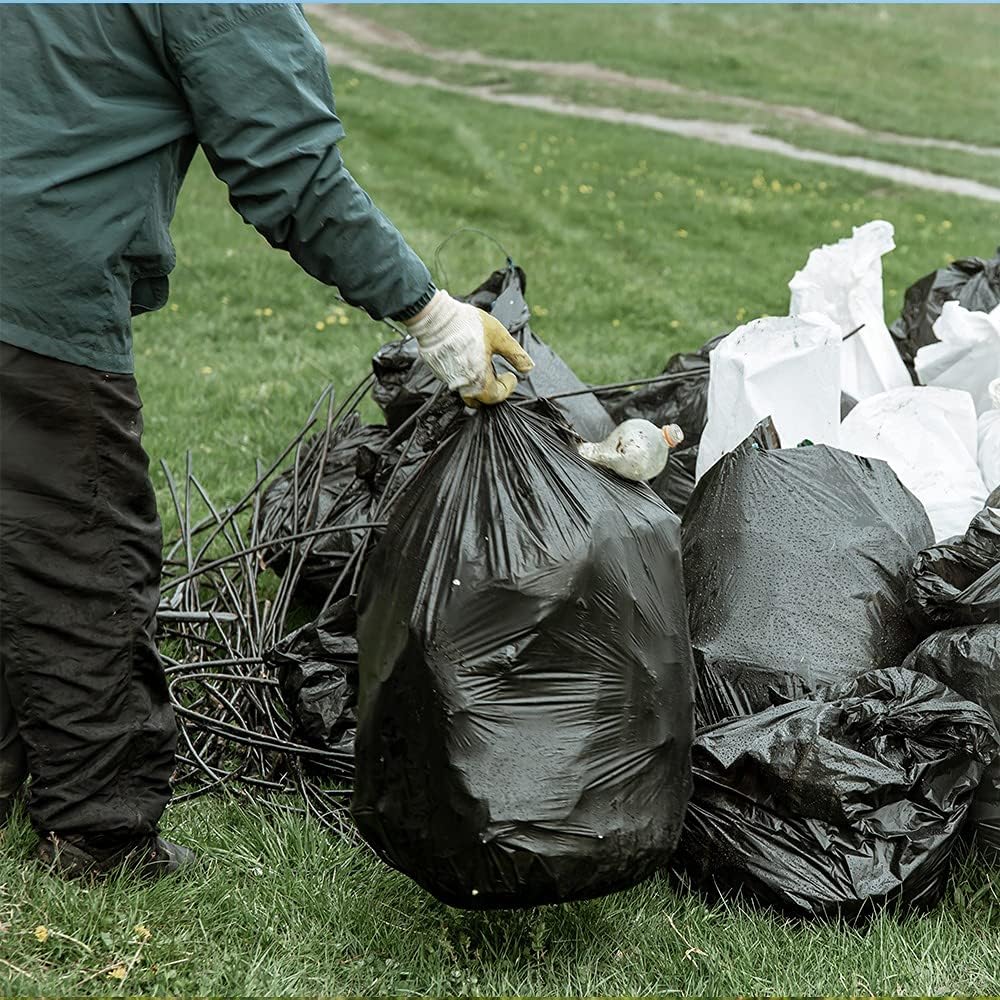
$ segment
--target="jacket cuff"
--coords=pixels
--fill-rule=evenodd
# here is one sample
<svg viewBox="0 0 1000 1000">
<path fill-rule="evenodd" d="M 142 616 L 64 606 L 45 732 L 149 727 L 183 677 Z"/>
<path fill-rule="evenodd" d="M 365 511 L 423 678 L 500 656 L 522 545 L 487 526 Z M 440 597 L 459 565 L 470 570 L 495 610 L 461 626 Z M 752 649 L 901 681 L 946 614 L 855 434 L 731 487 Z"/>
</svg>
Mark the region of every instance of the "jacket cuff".
<svg viewBox="0 0 1000 1000">
<path fill-rule="evenodd" d="M 395 321 L 404 322 L 413 318 L 428 305 L 437 291 L 437 287 L 431 281 L 424 292 L 418 299 L 405 309 L 391 315 L 390 318 Z"/>
</svg>

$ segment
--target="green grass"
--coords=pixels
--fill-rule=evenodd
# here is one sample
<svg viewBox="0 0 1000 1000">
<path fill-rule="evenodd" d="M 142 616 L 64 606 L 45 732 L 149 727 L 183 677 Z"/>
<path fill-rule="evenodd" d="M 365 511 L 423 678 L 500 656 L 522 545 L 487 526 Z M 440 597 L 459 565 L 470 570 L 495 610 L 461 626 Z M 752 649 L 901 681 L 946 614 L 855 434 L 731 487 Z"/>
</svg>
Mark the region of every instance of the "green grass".
<svg viewBox="0 0 1000 1000">
<path fill-rule="evenodd" d="M 358 846 L 336 840 L 308 821 L 230 802 L 202 801 L 168 810 L 165 831 L 199 849 L 206 863 L 193 875 L 150 887 L 119 880 L 94 888 L 63 884 L 32 866 L 32 839 L 22 815 L 5 835 L 0 860 L 0 960 L 0 990 L 10 994 L 500 994 L 963 994 L 1000 992 L 1000 885 L 994 872 L 964 868 L 945 904 L 923 917 L 884 916 L 864 930 L 798 924 L 736 906 L 710 905 L 660 879 L 604 900 L 517 913 L 467 914 L 440 906 Z M 654 372 L 669 353 L 736 325 L 738 317 L 786 310 L 788 280 L 813 246 L 876 216 L 894 221 L 900 246 L 886 261 L 887 313 L 896 314 L 906 284 L 951 255 L 991 253 L 1000 229 L 1000 207 L 885 185 L 844 171 L 794 164 L 624 127 L 606 127 L 382 84 L 362 76 L 338 82 L 347 162 L 428 261 L 442 238 L 463 224 L 491 231 L 527 270 L 538 331 L 588 380 L 606 380 Z M 323 385 L 353 386 L 387 330 L 352 311 L 347 324 L 314 328 L 333 313 L 334 297 L 246 228 L 227 205 L 224 191 L 199 158 L 183 194 L 174 232 L 179 257 L 171 308 L 136 322 L 138 375 L 146 406 L 146 449 L 178 468 L 190 447 L 201 479 L 219 500 L 234 500 L 252 479 L 254 458 L 275 456 L 302 422 Z M 443 254 L 453 289 L 468 289 L 499 263 L 499 252 L 483 239 L 464 236 Z M 166 502 L 163 477 L 156 474 L 161 506 Z"/>
<path fill-rule="evenodd" d="M 357 9 L 367 17 L 438 47 L 475 48 L 494 56 L 571 61 L 586 60 L 630 74 L 665 78 L 693 89 L 753 97 L 774 103 L 803 105 L 877 129 L 996 145 L 1000 140 L 1000 11 L 988 6 L 714 5 L 633 5 L 609 9 L 606 5 L 468 6 L 420 5 L 365 5 Z M 537 39 L 544 39 L 544 50 L 536 51 Z"/>
</svg>

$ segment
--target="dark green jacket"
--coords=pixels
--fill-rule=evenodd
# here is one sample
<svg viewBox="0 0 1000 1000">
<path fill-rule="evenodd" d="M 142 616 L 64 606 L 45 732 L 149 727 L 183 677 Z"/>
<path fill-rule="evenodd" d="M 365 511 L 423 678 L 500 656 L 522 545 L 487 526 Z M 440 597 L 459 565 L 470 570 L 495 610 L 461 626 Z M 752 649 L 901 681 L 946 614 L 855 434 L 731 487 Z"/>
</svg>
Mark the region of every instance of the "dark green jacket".
<svg viewBox="0 0 1000 1000">
<path fill-rule="evenodd" d="M 431 284 L 428 270 L 346 170 L 336 144 L 345 134 L 337 116 L 324 52 L 296 4 L 224 5 L 6 5 L 0 12 L 0 340 L 73 363 L 115 372 L 133 371 L 131 316 L 163 306 L 175 257 L 168 231 L 180 186 L 198 143 L 229 190 L 232 204 L 272 245 L 286 250 L 304 269 L 377 318 L 404 312 L 422 298 Z"/>
</svg>

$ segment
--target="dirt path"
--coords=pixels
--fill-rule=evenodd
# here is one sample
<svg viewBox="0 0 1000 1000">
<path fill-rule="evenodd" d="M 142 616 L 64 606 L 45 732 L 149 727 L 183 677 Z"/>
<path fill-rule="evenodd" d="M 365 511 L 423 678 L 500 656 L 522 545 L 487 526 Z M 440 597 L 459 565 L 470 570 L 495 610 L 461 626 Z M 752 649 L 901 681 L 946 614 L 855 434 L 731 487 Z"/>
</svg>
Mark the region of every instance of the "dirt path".
<svg viewBox="0 0 1000 1000">
<path fill-rule="evenodd" d="M 513 94 L 484 86 L 465 86 L 380 65 L 348 47 L 332 43 L 326 45 L 328 57 L 335 68 L 349 68 L 388 82 L 405 86 L 421 86 L 495 104 L 518 107 L 615 124 L 633 125 L 660 132 L 782 156 L 794 160 L 824 164 L 931 191 L 964 196 L 1000 203 L 1000 189 L 971 179 L 936 174 L 932 172 L 862 157 L 832 154 L 801 148 L 784 141 L 756 133 L 751 125 L 692 119 L 673 119 L 649 113 L 627 111 L 623 109 L 577 104 L 542 95 Z"/>
<path fill-rule="evenodd" d="M 445 50 L 430 46 L 401 31 L 385 27 L 369 20 L 344 6 L 315 4 L 307 7 L 308 12 L 335 29 L 339 37 L 366 44 L 383 46 L 421 56 L 440 63 L 498 68 L 590 83 L 602 83 L 638 91 L 686 97 L 716 104 L 762 111 L 793 124 L 814 126 L 841 133 L 887 143 L 926 148 L 937 148 L 1000 158 L 1000 147 L 980 146 L 959 141 L 907 135 L 868 129 L 856 123 L 803 106 L 775 104 L 752 98 L 687 88 L 663 79 L 631 75 L 587 62 L 561 62 L 503 58 L 486 55 L 476 50 Z"/>
</svg>

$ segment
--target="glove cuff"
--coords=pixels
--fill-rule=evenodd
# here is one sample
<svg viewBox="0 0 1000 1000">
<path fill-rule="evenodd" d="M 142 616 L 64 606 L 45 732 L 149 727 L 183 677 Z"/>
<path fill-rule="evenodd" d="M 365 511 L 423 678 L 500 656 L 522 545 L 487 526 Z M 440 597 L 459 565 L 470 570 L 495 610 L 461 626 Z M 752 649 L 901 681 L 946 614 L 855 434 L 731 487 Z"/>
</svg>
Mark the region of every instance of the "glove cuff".
<svg viewBox="0 0 1000 1000">
<path fill-rule="evenodd" d="M 413 303 L 405 309 L 390 316 L 391 319 L 401 322 L 405 322 L 413 318 L 425 308 L 430 302 L 437 291 L 436 287 L 431 281 L 423 294 Z"/>
<path fill-rule="evenodd" d="M 422 351 L 430 351 L 440 346 L 453 336 L 462 334 L 462 312 L 470 308 L 467 304 L 455 300 L 446 290 L 436 290 L 425 309 L 425 314 L 416 322 L 409 325 L 407 332 L 413 336 Z"/>
</svg>

